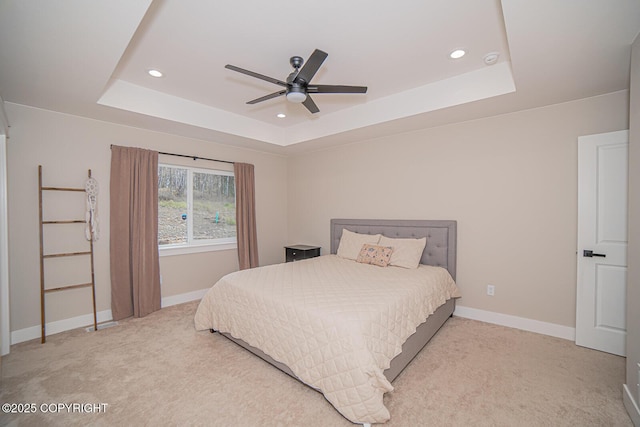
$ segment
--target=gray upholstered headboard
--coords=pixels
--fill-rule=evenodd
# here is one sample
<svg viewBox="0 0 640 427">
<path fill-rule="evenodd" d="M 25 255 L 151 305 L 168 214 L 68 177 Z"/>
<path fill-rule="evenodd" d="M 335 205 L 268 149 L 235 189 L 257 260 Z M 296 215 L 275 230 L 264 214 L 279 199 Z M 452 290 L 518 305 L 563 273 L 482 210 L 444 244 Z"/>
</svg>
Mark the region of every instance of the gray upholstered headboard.
<svg viewBox="0 0 640 427">
<path fill-rule="evenodd" d="M 456 254 L 457 222 L 452 220 L 377 220 L 355 219 L 331 219 L 331 253 L 336 255 L 343 229 L 363 234 L 381 234 L 390 238 L 427 238 L 426 246 L 421 259 L 422 264 L 445 267 L 455 280 L 456 274 Z"/>
</svg>

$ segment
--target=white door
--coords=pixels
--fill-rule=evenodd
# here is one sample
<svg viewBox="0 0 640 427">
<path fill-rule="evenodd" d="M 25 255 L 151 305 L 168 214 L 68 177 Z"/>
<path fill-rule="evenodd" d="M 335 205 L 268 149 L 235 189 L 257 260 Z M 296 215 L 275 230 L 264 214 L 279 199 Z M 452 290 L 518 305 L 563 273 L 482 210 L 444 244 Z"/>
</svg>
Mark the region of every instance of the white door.
<svg viewBox="0 0 640 427">
<path fill-rule="evenodd" d="M 587 136 L 578 138 L 578 273 L 576 312 L 576 344 L 618 355 L 625 356 L 626 333 L 627 230 L 628 146 L 628 130 Z"/>
</svg>

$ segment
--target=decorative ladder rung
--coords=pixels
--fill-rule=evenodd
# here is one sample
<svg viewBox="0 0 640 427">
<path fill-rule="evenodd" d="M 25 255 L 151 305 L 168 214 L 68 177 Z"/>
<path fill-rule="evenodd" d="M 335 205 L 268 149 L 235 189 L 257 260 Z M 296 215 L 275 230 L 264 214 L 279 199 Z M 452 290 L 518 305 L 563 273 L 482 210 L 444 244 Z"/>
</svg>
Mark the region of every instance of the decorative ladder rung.
<svg viewBox="0 0 640 427">
<path fill-rule="evenodd" d="M 92 287 L 92 295 L 94 328 L 97 332 L 97 316 L 95 290 L 94 255 L 93 254 L 93 235 L 89 234 L 89 251 L 84 251 L 64 253 L 44 254 L 44 244 L 43 240 L 45 224 L 64 224 L 85 223 L 85 220 L 55 220 L 43 221 L 43 191 L 60 191 L 85 192 L 85 188 L 53 187 L 46 187 L 42 185 L 42 167 L 41 164 L 38 168 L 39 210 L 40 240 L 40 275 L 41 293 L 40 297 L 41 307 L 41 342 L 46 343 L 45 318 L 45 294 L 52 292 L 88 287 Z M 91 279 L 91 283 L 85 283 L 59 286 L 55 288 L 45 288 L 44 260 L 48 258 L 57 258 L 73 256 L 79 256 L 82 255 L 90 255 Z M 89 168 L 87 177 L 91 178 L 91 171 Z"/>
<path fill-rule="evenodd" d="M 91 255 L 91 251 L 82 251 L 84 252 L 80 252 L 60 253 L 43 255 L 43 258 L 50 258 L 65 257 L 72 256 L 87 255 Z"/>
<path fill-rule="evenodd" d="M 91 286 L 94 284 L 92 283 L 83 283 L 85 284 L 68 285 L 62 286 L 55 288 L 44 289 L 44 292 L 49 293 L 49 292 L 53 292 L 77 288 L 81 288 Z"/>
<path fill-rule="evenodd" d="M 83 192 L 86 190 L 83 188 L 75 188 L 57 187 L 43 187 L 41 188 L 44 192 L 45 190 L 50 191 L 72 191 Z"/>
</svg>

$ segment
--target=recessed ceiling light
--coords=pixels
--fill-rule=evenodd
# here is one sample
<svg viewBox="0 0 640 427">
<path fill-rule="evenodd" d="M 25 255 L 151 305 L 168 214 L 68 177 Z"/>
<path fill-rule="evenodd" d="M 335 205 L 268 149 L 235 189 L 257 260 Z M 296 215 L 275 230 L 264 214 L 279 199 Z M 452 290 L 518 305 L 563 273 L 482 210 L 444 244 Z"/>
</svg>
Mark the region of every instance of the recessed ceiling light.
<svg viewBox="0 0 640 427">
<path fill-rule="evenodd" d="M 152 77 L 156 77 L 158 78 L 163 76 L 163 73 L 160 71 L 156 69 L 150 69 L 149 71 L 148 69 L 148 74 L 152 76 Z"/>
<path fill-rule="evenodd" d="M 464 50 L 460 49 L 456 49 L 450 53 L 450 57 L 453 59 L 457 59 L 462 58 L 465 54 L 466 53 Z"/>
<path fill-rule="evenodd" d="M 278 113 L 277 116 L 279 118 L 286 118 L 286 115 L 283 113 Z"/>
</svg>

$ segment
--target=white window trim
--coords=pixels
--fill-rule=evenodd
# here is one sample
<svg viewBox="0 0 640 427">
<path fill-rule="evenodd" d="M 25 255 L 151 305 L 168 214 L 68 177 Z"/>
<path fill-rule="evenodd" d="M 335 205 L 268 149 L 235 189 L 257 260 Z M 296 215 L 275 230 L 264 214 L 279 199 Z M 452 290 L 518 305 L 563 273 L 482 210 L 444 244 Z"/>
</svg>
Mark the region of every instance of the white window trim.
<svg viewBox="0 0 640 427">
<path fill-rule="evenodd" d="M 191 244 L 186 243 L 182 244 L 158 245 L 160 257 L 180 255 L 195 253 L 211 252 L 227 250 L 237 250 L 237 237 L 231 238 L 227 238 L 211 240 L 199 240 L 199 243 Z M 214 169 L 205 169 L 188 166 L 165 163 L 160 163 L 159 166 L 186 169 L 188 174 L 187 183 L 187 199 L 188 211 L 190 211 L 193 204 L 193 173 L 204 173 L 230 176 L 234 176 L 234 172 Z M 187 218 L 188 241 L 193 242 L 193 215 L 188 215 Z"/>
<path fill-rule="evenodd" d="M 237 241 L 232 242 L 228 242 L 212 244 L 194 245 L 189 246 L 185 245 L 159 245 L 159 257 L 180 255 L 196 253 L 211 252 L 227 250 L 237 250 Z"/>
</svg>

